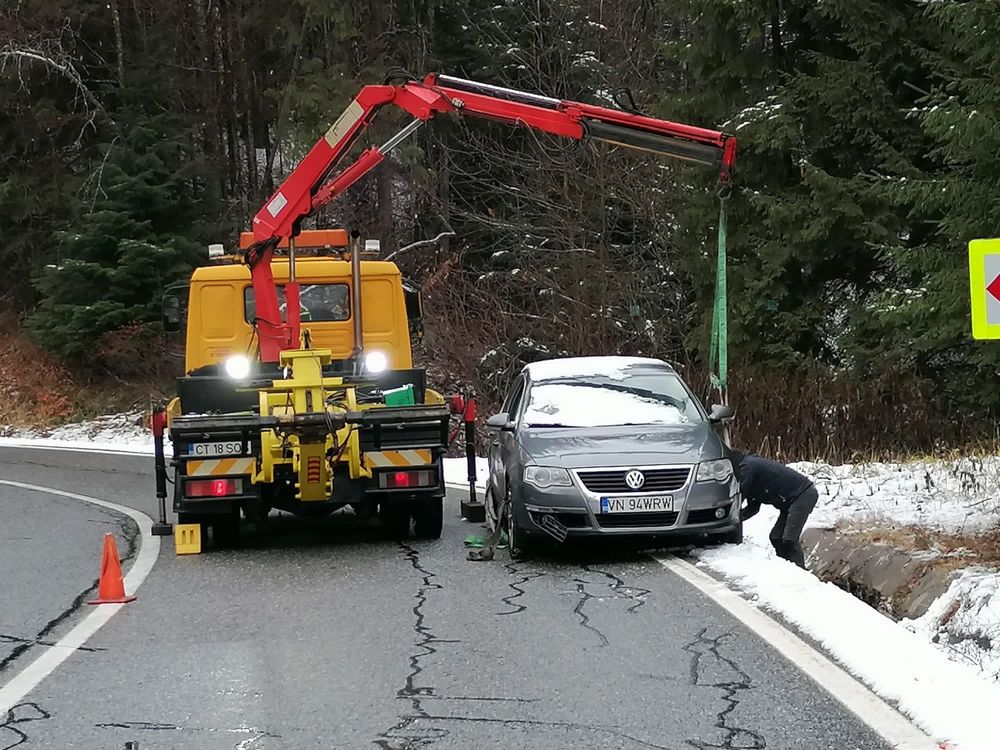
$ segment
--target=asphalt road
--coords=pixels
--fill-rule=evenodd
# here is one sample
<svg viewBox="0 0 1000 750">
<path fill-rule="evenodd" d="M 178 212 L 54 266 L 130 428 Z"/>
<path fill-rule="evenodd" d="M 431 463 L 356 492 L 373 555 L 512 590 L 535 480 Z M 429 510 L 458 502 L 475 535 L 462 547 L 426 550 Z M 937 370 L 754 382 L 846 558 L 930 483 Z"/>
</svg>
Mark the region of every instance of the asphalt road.
<svg viewBox="0 0 1000 750">
<path fill-rule="evenodd" d="M 887 746 L 825 692 L 717 605 L 641 553 L 581 550 L 546 561 L 511 564 L 502 551 L 494 563 L 468 563 L 462 539 L 480 530 L 458 518 L 458 498 L 449 498 L 442 540 L 396 544 L 380 540 L 378 529 L 346 516 L 319 522 L 279 518 L 267 534 L 250 534 L 243 549 L 177 558 L 167 543 L 138 597 L 5 717 L 0 716 L 0 750 L 40 748 L 149 749 L 392 748 L 666 748 L 670 750 L 873 750 Z M 102 534 L 113 530 L 125 556 L 135 529 L 111 514 L 61 499 L 0 485 L 0 687 L 86 612 L 84 600 L 96 574 Z M 2 448 L 0 479 L 34 483 L 106 499 L 153 514 L 151 459 Z"/>
</svg>

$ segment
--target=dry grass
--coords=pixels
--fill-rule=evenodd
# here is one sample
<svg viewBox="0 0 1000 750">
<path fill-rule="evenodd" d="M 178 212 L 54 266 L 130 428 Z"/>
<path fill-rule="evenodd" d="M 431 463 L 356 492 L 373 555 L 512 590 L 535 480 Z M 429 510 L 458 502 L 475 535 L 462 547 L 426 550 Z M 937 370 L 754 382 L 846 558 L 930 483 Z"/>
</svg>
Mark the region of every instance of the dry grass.
<svg viewBox="0 0 1000 750">
<path fill-rule="evenodd" d="M 885 544 L 900 549 L 918 552 L 932 552 L 938 555 L 939 564 L 957 569 L 971 565 L 982 565 L 1000 568 L 1000 530 L 990 530 L 975 534 L 971 533 L 955 534 L 916 525 L 875 525 L 850 521 L 837 524 L 838 531 L 850 536 L 860 544 L 870 543 Z"/>
<path fill-rule="evenodd" d="M 74 371 L 29 340 L 14 317 L 0 314 L 0 350 L 5 354 L 0 360 L 0 427 L 48 427 L 75 420 L 87 419 L 101 414 L 122 412 L 147 407 L 151 398 L 160 399 L 171 393 L 172 383 L 168 373 L 153 377 L 125 379 L 108 372 L 99 373 Z"/>
</svg>

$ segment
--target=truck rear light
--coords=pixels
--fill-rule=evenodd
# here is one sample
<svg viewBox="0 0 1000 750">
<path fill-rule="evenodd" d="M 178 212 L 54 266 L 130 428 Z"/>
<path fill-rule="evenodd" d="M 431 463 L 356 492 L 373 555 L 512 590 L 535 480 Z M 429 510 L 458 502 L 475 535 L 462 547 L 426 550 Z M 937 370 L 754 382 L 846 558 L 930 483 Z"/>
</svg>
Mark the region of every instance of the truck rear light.
<svg viewBox="0 0 1000 750">
<path fill-rule="evenodd" d="M 242 479 L 226 478 L 228 479 L 213 479 L 188 481 L 185 485 L 185 497 L 224 497 L 230 495 L 242 494 Z"/>
<path fill-rule="evenodd" d="M 436 484 L 436 471 L 427 469 L 419 470 L 400 470 L 380 473 L 378 479 L 380 489 L 426 488 Z"/>
</svg>

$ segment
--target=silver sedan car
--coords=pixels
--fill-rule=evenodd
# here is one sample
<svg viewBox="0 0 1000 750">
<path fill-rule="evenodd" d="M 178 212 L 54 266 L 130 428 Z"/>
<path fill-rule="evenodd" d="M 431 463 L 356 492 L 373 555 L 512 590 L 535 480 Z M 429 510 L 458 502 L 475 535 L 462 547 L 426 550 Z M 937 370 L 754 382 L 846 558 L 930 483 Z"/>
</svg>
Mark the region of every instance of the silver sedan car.
<svg viewBox="0 0 1000 750">
<path fill-rule="evenodd" d="M 527 556 L 545 541 L 562 541 L 574 537 L 650 536 L 710 534 L 721 542 L 742 542 L 739 486 L 715 427 L 733 418 L 732 409 L 716 405 L 709 414 L 671 366 L 657 359 L 618 357 L 549 359 L 526 366 L 511 384 L 500 413 L 490 417 L 489 483 L 486 495 L 487 525 L 505 523 L 512 557 Z"/>
</svg>

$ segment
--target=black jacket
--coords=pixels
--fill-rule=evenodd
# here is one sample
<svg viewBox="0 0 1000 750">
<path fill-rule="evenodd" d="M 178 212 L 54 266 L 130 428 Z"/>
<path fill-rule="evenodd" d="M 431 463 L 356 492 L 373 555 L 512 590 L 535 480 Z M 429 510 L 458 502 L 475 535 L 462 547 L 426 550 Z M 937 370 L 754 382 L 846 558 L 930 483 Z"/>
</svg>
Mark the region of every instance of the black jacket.
<svg viewBox="0 0 1000 750">
<path fill-rule="evenodd" d="M 786 508 L 813 484 L 807 477 L 783 464 L 759 456 L 755 454 L 731 450 L 730 453 L 743 498 L 748 503 L 741 513 L 741 517 L 744 521 L 759 512 L 761 504 L 771 505 L 780 509 Z"/>
</svg>

